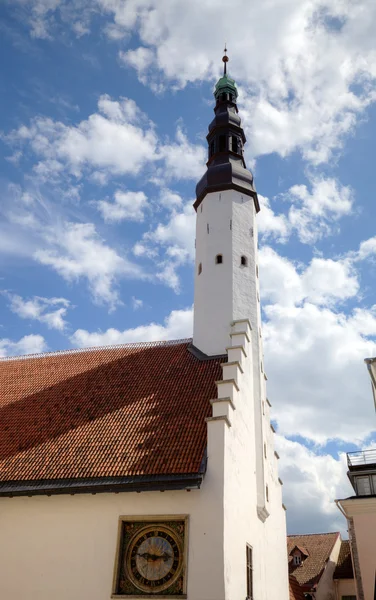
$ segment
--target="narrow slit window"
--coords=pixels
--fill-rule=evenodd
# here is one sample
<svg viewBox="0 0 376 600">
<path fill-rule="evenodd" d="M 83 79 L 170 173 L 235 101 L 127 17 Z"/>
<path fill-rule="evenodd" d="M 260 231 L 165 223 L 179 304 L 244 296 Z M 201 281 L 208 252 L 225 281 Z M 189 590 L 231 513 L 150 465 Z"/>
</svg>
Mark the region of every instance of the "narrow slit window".
<svg viewBox="0 0 376 600">
<path fill-rule="evenodd" d="M 210 145 L 210 158 L 215 152 L 215 144 L 214 140 L 213 140 Z"/>
<path fill-rule="evenodd" d="M 224 135 L 220 135 L 219 138 L 219 152 L 225 152 L 226 150 L 226 136 Z"/>
<path fill-rule="evenodd" d="M 246 547 L 246 568 L 247 590 L 247 600 L 253 600 L 254 596 L 253 595 L 253 550 L 251 546 L 247 544 Z"/>
<path fill-rule="evenodd" d="M 269 501 L 269 489 L 267 484 L 266 486 L 266 499 L 268 503 Z"/>
<path fill-rule="evenodd" d="M 209 235 L 209 224 L 207 224 L 207 232 Z"/>
<path fill-rule="evenodd" d="M 223 262 L 223 258 L 222 254 L 218 254 L 217 256 L 216 254 L 216 258 L 215 260 L 216 264 L 222 264 Z"/>
<path fill-rule="evenodd" d="M 247 257 L 243 255 L 242 257 L 241 255 L 241 266 L 247 266 Z"/>
<path fill-rule="evenodd" d="M 265 442 L 264 444 L 264 456 L 266 460 L 267 457 L 267 450 Z"/>
<path fill-rule="evenodd" d="M 199 263 L 198 270 L 198 274 L 199 276 L 202 272 L 202 263 Z"/>
<path fill-rule="evenodd" d="M 232 136 L 232 150 L 234 153 L 238 153 L 238 149 L 239 147 L 238 142 L 238 138 L 236 136 Z"/>
</svg>

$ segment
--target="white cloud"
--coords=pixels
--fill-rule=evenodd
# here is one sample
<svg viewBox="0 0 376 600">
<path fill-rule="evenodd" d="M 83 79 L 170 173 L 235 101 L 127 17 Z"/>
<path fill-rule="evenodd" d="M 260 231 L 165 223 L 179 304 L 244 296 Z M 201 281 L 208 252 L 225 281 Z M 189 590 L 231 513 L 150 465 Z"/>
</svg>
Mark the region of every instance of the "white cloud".
<svg viewBox="0 0 376 600">
<path fill-rule="evenodd" d="M 114 194 L 114 202 L 110 202 L 102 200 L 96 203 L 98 208 L 106 222 L 118 222 L 126 220 L 141 222 L 144 220 L 144 212 L 147 205 L 147 198 L 144 192 L 125 191 L 117 190 Z"/>
<path fill-rule="evenodd" d="M 81 177 L 85 167 L 118 175 L 137 174 L 147 162 L 153 162 L 156 158 L 157 139 L 152 125 L 148 121 L 132 99 L 122 98 L 118 101 L 113 100 L 107 95 L 101 95 L 98 102 L 98 110 L 76 126 L 69 126 L 45 117 L 34 118 L 29 127 L 23 125 L 9 134 L 6 138 L 8 142 L 16 144 L 29 143 L 33 152 L 43 160 L 36 165 L 38 175 L 51 176 L 52 171 L 58 176 L 65 167 L 76 177 Z"/>
<path fill-rule="evenodd" d="M 346 475 L 347 469 L 345 453 L 341 453 L 338 460 L 329 454 L 317 454 L 298 442 L 289 440 L 276 434 L 275 439 L 277 450 L 280 456 L 279 467 L 279 475 L 285 484 L 283 488 L 283 497 L 287 510 L 288 533 L 292 534 L 305 533 L 318 533 L 324 531 L 340 531 L 347 538 L 347 523 L 335 504 L 334 499 L 344 498 L 354 493 Z"/>
<path fill-rule="evenodd" d="M 318 258 L 313 258 L 310 265 L 297 267 L 292 262 L 278 254 L 275 250 L 267 246 L 260 249 L 259 253 L 260 275 L 261 288 L 264 301 L 270 301 L 281 306 L 286 305 L 297 305 L 305 301 L 321 305 L 330 305 L 344 301 L 355 296 L 359 290 L 359 285 L 357 273 L 349 260 L 337 260 Z"/>
<path fill-rule="evenodd" d="M 67 281 L 74 281 L 84 277 L 88 282 L 95 301 L 99 303 L 106 303 L 113 309 L 120 301 L 116 286 L 117 279 L 121 277 L 142 278 L 143 274 L 140 268 L 125 257 L 118 254 L 116 250 L 107 245 L 104 240 L 100 237 L 92 223 L 73 223 L 65 222 L 62 227 L 52 229 L 46 233 L 49 249 L 38 249 L 34 254 L 35 260 L 52 268 Z"/>
<path fill-rule="evenodd" d="M 262 209 L 258 218 L 259 228 L 263 239 L 272 238 L 279 242 L 285 243 L 294 231 L 302 243 L 311 244 L 323 237 L 331 235 L 339 230 L 338 222 L 340 218 L 351 214 L 353 205 L 353 191 L 347 186 L 343 186 L 336 180 L 332 178 L 316 178 L 311 178 L 311 191 L 304 185 L 295 185 L 278 197 L 289 203 L 290 207 L 286 215 L 282 214 L 276 215 L 270 205 L 269 199 L 261 196 L 260 200 Z"/>
<path fill-rule="evenodd" d="M 205 172 L 206 151 L 203 145 L 195 145 L 190 143 L 186 135 L 179 126 L 176 132 L 176 142 L 167 144 L 161 148 L 161 156 L 164 160 L 165 164 L 163 175 L 165 177 L 179 180 L 184 179 L 189 179 L 198 180 L 200 176 Z"/>
<path fill-rule="evenodd" d="M 177 273 L 178 267 L 194 260 L 195 218 L 195 212 L 193 208 L 192 202 L 187 202 L 183 207 L 178 210 L 173 208 L 169 214 L 167 222 L 158 224 L 155 229 L 144 234 L 143 239 L 135 244 L 133 251 L 136 256 L 143 256 L 153 259 L 157 266 L 157 270 L 156 277 L 178 293 L 180 289 L 180 279 Z"/>
<path fill-rule="evenodd" d="M 132 297 L 132 306 L 133 310 L 137 310 L 143 307 L 144 303 L 143 300 L 137 298 L 133 296 Z"/>
<path fill-rule="evenodd" d="M 67 311 L 70 306 L 70 302 L 64 298 L 47 298 L 36 296 L 30 299 L 24 299 L 20 296 L 15 294 L 6 294 L 10 300 L 10 309 L 21 318 L 25 319 L 36 320 L 47 325 L 49 328 L 63 331 L 67 324 L 65 318 Z"/>
<path fill-rule="evenodd" d="M 8 356 L 29 354 L 40 353 L 46 350 L 47 346 L 44 338 L 40 335 L 33 335 L 27 335 L 21 338 L 19 341 L 15 342 L 6 338 L 0 339 L 0 357 L 4 357 Z"/>
<path fill-rule="evenodd" d="M 99 346 L 124 343 L 152 341 L 160 341 L 172 339 L 181 339 L 186 338 L 192 335 L 193 319 L 193 312 L 191 308 L 180 310 L 173 310 L 165 320 L 163 325 L 161 324 L 152 323 L 134 328 L 121 331 L 111 328 L 104 332 L 91 332 L 81 329 L 76 330 L 70 339 L 75 346 L 82 347 Z"/>
<path fill-rule="evenodd" d="M 191 143 L 179 124 L 176 131 L 175 140 L 171 141 L 166 138 L 163 143 L 157 137 L 154 125 L 140 109 L 132 99 L 122 98 L 114 100 L 106 94 L 99 96 L 98 111 L 75 125 L 68 125 L 43 116 L 32 119 L 29 126 L 23 125 L 3 136 L 3 140 L 9 144 L 18 152 L 23 149 L 21 157 L 29 157 L 25 147 L 32 151 L 34 163 L 33 172 L 39 183 L 52 183 L 61 187 L 61 179 L 89 177 L 99 185 L 105 185 L 113 175 L 128 175 L 135 176 L 148 166 L 150 171 L 148 177 L 152 181 L 163 188 L 170 179 L 190 179 L 197 180 L 204 170 L 205 160 L 205 148 L 200 144 Z"/>
<path fill-rule="evenodd" d="M 301 436 L 322 444 L 333 437 L 359 444 L 369 435 L 374 418 L 369 382 L 363 359 L 376 354 L 376 342 L 373 338 L 375 327 L 375 311 L 371 309 L 360 314 L 356 312 L 348 315 L 306 302 L 301 306 L 265 305 L 264 310 L 267 320 L 264 324 L 265 359 L 269 380 L 268 391 L 282 435 L 295 435 L 298 431 Z M 365 331 L 364 325 L 370 326 L 365 317 L 373 326 Z"/>
</svg>

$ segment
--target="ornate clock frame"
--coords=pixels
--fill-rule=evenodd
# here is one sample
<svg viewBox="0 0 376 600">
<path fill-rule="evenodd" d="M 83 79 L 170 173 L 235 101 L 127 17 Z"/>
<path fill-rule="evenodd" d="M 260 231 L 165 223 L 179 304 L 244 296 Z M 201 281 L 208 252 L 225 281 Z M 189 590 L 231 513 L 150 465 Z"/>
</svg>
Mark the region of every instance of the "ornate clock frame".
<svg viewBox="0 0 376 600">
<path fill-rule="evenodd" d="M 119 521 L 112 591 L 112 598 L 149 598 L 182 599 L 187 597 L 188 515 L 138 515 L 136 516 L 120 516 Z"/>
</svg>

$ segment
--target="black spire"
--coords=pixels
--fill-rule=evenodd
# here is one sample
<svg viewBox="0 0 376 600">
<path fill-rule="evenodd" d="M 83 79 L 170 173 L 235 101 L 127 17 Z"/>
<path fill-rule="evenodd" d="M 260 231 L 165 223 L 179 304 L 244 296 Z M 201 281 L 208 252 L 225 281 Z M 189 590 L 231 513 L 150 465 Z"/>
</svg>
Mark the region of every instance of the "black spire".
<svg viewBox="0 0 376 600">
<path fill-rule="evenodd" d="M 214 92 L 216 103 L 214 110 L 215 116 L 209 126 L 209 132 L 207 136 L 208 146 L 208 154 L 207 171 L 196 186 L 196 199 L 194 206 L 196 210 L 207 193 L 229 189 L 235 189 L 254 198 L 256 210 L 259 211 L 259 203 L 253 181 L 253 175 L 246 167 L 243 150 L 246 139 L 241 123 L 236 102 L 238 94 L 235 81 L 227 73 L 227 65 L 228 59 L 226 45 L 223 58 L 224 68 L 224 73 L 217 83 Z"/>
</svg>

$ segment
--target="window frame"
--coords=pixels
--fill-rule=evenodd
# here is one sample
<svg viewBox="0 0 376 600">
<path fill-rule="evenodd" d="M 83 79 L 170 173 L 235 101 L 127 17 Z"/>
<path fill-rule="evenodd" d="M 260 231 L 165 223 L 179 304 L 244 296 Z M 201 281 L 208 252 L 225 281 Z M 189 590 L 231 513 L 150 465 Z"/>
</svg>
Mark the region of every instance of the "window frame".
<svg viewBox="0 0 376 600">
<path fill-rule="evenodd" d="M 254 600 L 253 589 L 253 547 L 247 543 L 246 546 L 246 583 L 247 593 L 246 600 Z"/>
</svg>

